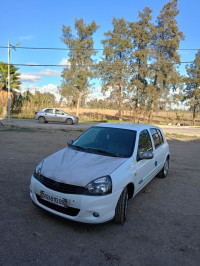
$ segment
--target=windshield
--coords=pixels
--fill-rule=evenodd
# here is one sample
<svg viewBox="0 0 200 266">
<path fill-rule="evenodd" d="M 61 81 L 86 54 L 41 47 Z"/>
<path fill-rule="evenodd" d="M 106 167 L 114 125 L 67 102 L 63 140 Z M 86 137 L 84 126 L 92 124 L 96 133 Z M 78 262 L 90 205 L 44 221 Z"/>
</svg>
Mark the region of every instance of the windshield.
<svg viewBox="0 0 200 266">
<path fill-rule="evenodd" d="M 136 135 L 136 131 L 116 128 L 100 127 L 94 127 L 92 128 L 91 128 L 82 135 L 75 141 L 71 147 L 72 148 L 87 152 L 101 154 L 106 156 L 121 157 L 129 157 L 132 155 L 134 148 Z"/>
</svg>

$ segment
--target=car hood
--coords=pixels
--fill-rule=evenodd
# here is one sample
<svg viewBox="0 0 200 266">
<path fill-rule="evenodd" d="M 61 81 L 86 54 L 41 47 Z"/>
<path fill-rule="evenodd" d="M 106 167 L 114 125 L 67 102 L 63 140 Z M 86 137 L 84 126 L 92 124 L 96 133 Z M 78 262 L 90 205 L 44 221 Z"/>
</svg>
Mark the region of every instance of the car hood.
<svg viewBox="0 0 200 266">
<path fill-rule="evenodd" d="M 74 149 L 66 148 L 55 153 L 45 159 L 44 160 L 41 172 L 41 174 L 45 176 L 58 182 L 74 185 L 81 186 L 85 186 L 93 180 L 106 175 L 110 175 L 114 170 L 127 160 L 127 158 L 112 157 L 89 153 L 84 152 L 75 150 Z"/>
</svg>

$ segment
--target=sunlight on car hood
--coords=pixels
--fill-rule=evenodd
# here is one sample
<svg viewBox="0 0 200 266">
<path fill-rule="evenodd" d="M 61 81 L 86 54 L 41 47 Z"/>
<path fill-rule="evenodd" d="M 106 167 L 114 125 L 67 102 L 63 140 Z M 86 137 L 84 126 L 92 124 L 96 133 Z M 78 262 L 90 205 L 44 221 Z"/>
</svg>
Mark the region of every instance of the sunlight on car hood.
<svg viewBox="0 0 200 266">
<path fill-rule="evenodd" d="M 85 186 L 92 181 L 97 178 L 110 174 L 124 162 L 128 159 L 126 158 L 112 157 L 95 154 L 88 153 L 75 150 L 68 148 L 66 148 L 55 153 L 45 159 L 43 165 L 42 169 L 41 174 L 58 182 L 74 185 L 81 186 Z"/>
</svg>

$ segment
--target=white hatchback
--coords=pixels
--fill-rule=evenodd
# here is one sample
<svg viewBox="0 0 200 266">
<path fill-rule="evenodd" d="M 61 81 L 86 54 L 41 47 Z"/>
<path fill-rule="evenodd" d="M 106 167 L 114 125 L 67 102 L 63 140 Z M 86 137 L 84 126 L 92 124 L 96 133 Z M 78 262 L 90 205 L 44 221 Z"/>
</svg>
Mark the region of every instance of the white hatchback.
<svg viewBox="0 0 200 266">
<path fill-rule="evenodd" d="M 31 179 L 30 190 L 30 195 L 33 202 L 40 207 L 54 214 L 76 221 L 87 223 L 102 223 L 114 219 L 116 223 L 122 224 L 126 221 L 128 200 L 136 195 L 151 179 L 157 175 L 164 178 L 168 175 L 170 154 L 168 145 L 161 129 L 158 126 L 129 123 L 107 123 L 97 125 L 89 129 L 74 141 L 68 140 L 68 147 L 61 150 L 44 159 L 37 167 Z"/>
</svg>

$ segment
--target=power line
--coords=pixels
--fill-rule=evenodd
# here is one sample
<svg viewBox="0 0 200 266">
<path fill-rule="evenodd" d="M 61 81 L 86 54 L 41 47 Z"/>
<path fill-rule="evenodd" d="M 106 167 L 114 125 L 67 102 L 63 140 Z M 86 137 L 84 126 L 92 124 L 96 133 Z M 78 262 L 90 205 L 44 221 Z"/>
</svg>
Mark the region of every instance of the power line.
<svg viewBox="0 0 200 266">
<path fill-rule="evenodd" d="M 23 64 L 17 63 L 13 63 L 8 65 L 20 66 L 37 67 L 44 67 L 42 66 L 47 67 L 67 67 L 72 65 L 68 64 L 64 65 L 50 64 Z M 186 62 L 174 63 L 163 63 L 166 64 L 190 64 L 194 62 L 192 61 L 184 61 Z M 154 65 L 152 64 L 148 63 L 150 64 L 146 64 L 150 66 L 150 65 Z M 87 66 L 94 66 L 92 65 L 84 65 Z M 7 65 L 9 64 L 5 63 L 3 64 Z M 117 64 L 115 63 L 114 63 L 115 65 Z M 77 66 L 79 66 L 78 64 Z"/>
<path fill-rule="evenodd" d="M 23 47 L 21 46 L 17 47 L 13 46 L 14 48 L 19 49 L 28 49 L 32 50 L 30 49 L 35 50 L 105 50 L 102 48 L 60 48 L 44 47 Z M 0 48 L 4 49 L 9 47 L 4 46 L 0 46 Z"/>
<path fill-rule="evenodd" d="M 11 46 L 14 47 L 16 49 L 21 49 L 38 50 L 95 50 L 100 51 L 105 49 L 102 48 L 64 48 L 48 47 L 31 47 L 15 46 Z M 200 50 L 200 48 L 189 48 L 183 49 L 185 48 L 181 49 L 182 48 L 176 50 L 189 51 L 187 50 L 192 51 Z M 0 46 L 0 49 L 8 49 L 8 47 L 6 46 Z"/>
</svg>

